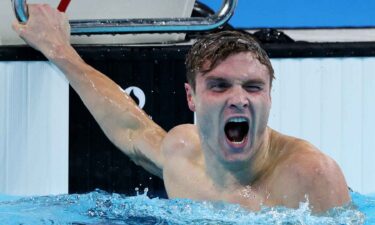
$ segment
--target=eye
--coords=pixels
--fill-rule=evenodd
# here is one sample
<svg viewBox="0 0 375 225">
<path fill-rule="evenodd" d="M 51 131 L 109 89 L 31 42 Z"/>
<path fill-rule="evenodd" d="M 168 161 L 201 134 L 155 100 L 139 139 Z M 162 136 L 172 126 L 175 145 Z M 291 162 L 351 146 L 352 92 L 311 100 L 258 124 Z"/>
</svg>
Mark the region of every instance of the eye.
<svg viewBox="0 0 375 225">
<path fill-rule="evenodd" d="M 208 90 L 209 89 L 216 92 L 220 92 L 224 91 L 231 86 L 230 85 L 230 84 L 226 82 L 220 81 L 212 81 L 214 82 L 209 82 L 207 86 L 208 86 Z"/>
<path fill-rule="evenodd" d="M 243 88 L 247 91 L 250 92 L 257 92 L 262 90 L 263 89 L 261 85 L 247 85 Z"/>
</svg>

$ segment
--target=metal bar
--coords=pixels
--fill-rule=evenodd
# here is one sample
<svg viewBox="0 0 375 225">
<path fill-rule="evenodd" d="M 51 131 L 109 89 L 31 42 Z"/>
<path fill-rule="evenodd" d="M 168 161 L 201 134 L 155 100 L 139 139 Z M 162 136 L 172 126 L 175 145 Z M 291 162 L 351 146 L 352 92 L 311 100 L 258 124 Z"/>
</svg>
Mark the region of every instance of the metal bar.
<svg viewBox="0 0 375 225">
<path fill-rule="evenodd" d="M 196 31 L 205 31 L 214 29 L 224 25 L 230 18 L 233 14 L 238 0 L 223 0 L 222 9 L 214 15 L 209 17 L 185 18 L 163 18 L 141 19 L 118 19 L 84 20 L 70 20 L 71 30 L 71 34 L 76 35 L 105 34 L 139 33 L 174 33 Z M 28 19 L 27 5 L 26 0 L 12 0 L 13 6 L 17 19 L 21 22 L 26 23 Z"/>
<path fill-rule="evenodd" d="M 26 2 L 26 0 L 12 0 L 12 4 L 14 12 L 16 17 L 19 22 L 26 23 L 28 19 L 28 10 Z"/>
</svg>

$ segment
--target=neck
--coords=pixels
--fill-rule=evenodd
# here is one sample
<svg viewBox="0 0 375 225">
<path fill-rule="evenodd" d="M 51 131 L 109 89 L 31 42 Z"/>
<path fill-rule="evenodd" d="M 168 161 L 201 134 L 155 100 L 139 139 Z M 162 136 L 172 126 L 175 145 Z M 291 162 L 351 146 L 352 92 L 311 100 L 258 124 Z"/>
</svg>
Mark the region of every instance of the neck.
<svg viewBox="0 0 375 225">
<path fill-rule="evenodd" d="M 215 185 L 220 189 L 227 190 L 233 188 L 241 187 L 249 185 L 254 185 L 268 168 L 269 154 L 270 150 L 271 134 L 271 129 L 267 127 L 266 130 L 261 138 L 262 141 L 257 145 L 253 151 L 254 153 L 249 159 L 242 161 L 238 162 L 229 162 L 229 163 L 219 159 L 216 154 L 211 154 L 216 151 L 204 151 L 205 159 L 206 171 L 207 175 L 211 178 Z"/>
</svg>

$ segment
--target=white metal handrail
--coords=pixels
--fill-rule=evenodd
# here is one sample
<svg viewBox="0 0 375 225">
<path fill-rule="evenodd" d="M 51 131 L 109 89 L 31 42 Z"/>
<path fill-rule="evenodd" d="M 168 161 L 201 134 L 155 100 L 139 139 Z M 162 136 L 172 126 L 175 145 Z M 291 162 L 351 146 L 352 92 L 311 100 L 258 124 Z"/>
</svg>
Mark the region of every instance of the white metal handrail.
<svg viewBox="0 0 375 225">
<path fill-rule="evenodd" d="M 222 6 L 219 12 L 211 16 L 205 17 L 183 18 L 170 18 L 120 19 L 103 19 L 95 20 L 97 19 L 83 20 L 70 20 L 71 30 L 71 34 L 81 35 L 100 34 L 110 34 L 133 33 L 163 33 L 167 32 L 180 33 L 194 31 L 203 31 L 215 29 L 225 24 L 233 14 L 238 0 L 223 0 Z M 17 18 L 20 22 L 26 23 L 28 19 L 27 0 L 12 0 L 13 9 Z"/>
</svg>

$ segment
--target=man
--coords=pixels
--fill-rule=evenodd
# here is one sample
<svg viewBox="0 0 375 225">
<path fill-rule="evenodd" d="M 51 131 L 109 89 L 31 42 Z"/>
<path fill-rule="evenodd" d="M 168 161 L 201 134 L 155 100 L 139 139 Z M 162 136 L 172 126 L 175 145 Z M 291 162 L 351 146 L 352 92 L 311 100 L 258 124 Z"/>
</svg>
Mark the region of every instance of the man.
<svg viewBox="0 0 375 225">
<path fill-rule="evenodd" d="M 300 202 L 309 201 L 311 209 L 315 212 L 319 212 L 348 203 L 350 199 L 346 183 L 342 173 L 335 162 L 305 141 L 280 134 L 267 126 L 271 102 L 270 92 L 273 78 L 273 70 L 267 55 L 253 39 L 247 35 L 237 32 L 223 32 L 209 35 L 195 44 L 187 57 L 188 82 L 185 86 L 189 108 L 196 113 L 197 125 L 186 124 L 178 126 L 167 132 L 156 124 L 110 79 L 85 63 L 71 46 L 69 42 L 69 27 L 65 15 L 45 5 L 29 5 L 30 18 L 26 25 L 15 22 L 12 27 L 28 44 L 40 51 L 65 74 L 70 83 L 111 141 L 137 164 L 163 179 L 169 198 L 186 198 L 204 200 L 217 200 L 240 204 L 252 210 L 259 210 L 262 205 L 268 206 L 281 205 L 296 208 Z"/>
</svg>

